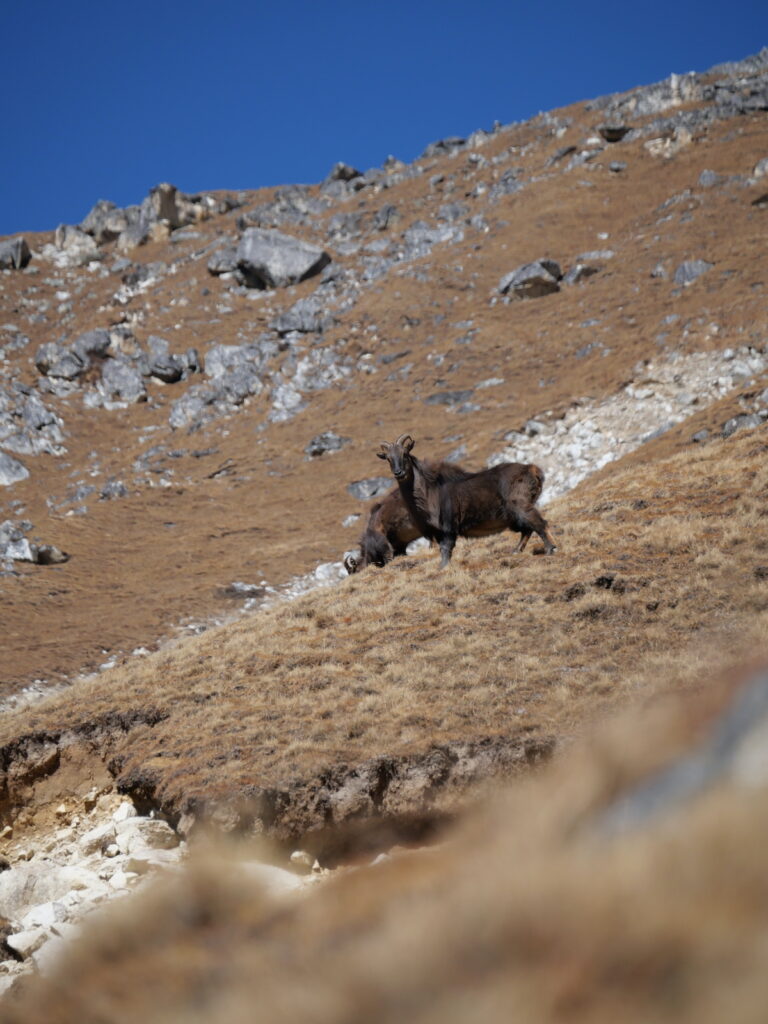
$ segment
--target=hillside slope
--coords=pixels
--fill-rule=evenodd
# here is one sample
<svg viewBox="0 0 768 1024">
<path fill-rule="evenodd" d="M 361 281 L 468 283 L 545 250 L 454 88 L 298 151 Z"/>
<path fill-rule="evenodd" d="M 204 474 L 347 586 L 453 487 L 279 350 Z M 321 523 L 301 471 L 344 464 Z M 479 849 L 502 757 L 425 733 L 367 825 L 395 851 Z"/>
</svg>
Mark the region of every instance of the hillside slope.
<svg viewBox="0 0 768 1024">
<path fill-rule="evenodd" d="M 209 620 L 226 618 L 239 604 L 227 591 L 233 581 L 274 588 L 355 546 L 359 525 L 341 525 L 366 507 L 346 487 L 380 473 L 373 450 L 408 429 L 424 453 L 457 456 L 473 468 L 504 451 L 510 437 L 522 457 L 530 419 L 566 426 L 564 419 L 633 388 L 644 437 L 690 414 L 689 432 L 675 436 L 684 447 L 702 427 L 719 431 L 726 419 L 765 410 L 765 360 L 766 74 L 764 53 L 748 61 L 556 111 L 528 122 L 434 144 L 410 167 L 393 160 L 362 175 L 337 167 L 322 185 L 190 198 L 160 186 L 133 212 L 97 205 L 81 227 L 27 238 L 34 256 L 25 270 L 6 269 L 0 278 L 0 351 L 5 379 L 0 407 L 0 448 L 30 475 L 0 490 L 0 516 L 28 540 L 54 545 L 70 556 L 66 563 L 44 567 L 13 560 L 0 578 L 4 617 L 3 694 L 40 690 Z M 253 229 L 275 230 L 321 247 L 332 259 L 322 272 L 287 287 L 258 288 L 233 249 Z M 518 301 L 499 290 L 513 269 L 546 256 L 567 275 L 550 294 Z M 589 436 L 570 429 L 541 462 L 550 476 L 559 474 L 564 453 L 585 472 L 595 468 Z M 645 361 L 664 366 L 688 353 L 703 359 L 696 374 L 686 362 L 659 407 L 650 402 Z M 619 412 L 605 440 L 609 455 L 627 450 Z M 307 445 L 330 430 L 341 450 L 311 457 Z M 717 422 L 706 418 L 709 401 L 729 400 Z"/>
</svg>

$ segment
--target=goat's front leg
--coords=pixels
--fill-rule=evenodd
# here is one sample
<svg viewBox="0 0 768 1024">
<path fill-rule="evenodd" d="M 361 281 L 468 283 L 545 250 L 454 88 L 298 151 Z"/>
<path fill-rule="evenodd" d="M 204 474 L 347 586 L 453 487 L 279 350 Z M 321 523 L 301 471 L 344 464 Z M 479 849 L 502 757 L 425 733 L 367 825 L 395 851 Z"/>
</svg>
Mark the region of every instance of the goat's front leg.
<svg viewBox="0 0 768 1024">
<path fill-rule="evenodd" d="M 520 539 L 513 553 L 523 553 L 532 534 L 532 530 L 526 528 L 521 531 Z"/>
<path fill-rule="evenodd" d="M 450 561 L 452 553 L 456 543 L 456 535 L 444 535 L 439 542 L 439 546 L 441 554 L 441 569 L 446 568 Z"/>
</svg>

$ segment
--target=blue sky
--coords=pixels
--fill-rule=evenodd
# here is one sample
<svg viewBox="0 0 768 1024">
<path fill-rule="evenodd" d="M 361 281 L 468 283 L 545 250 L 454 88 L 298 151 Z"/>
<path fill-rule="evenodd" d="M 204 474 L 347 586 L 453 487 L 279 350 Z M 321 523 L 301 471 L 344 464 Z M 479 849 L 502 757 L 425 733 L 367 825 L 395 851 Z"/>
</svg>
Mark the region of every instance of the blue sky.
<svg viewBox="0 0 768 1024">
<path fill-rule="evenodd" d="M 0 20 L 2 158 L 0 162 L 0 236 L 79 222 L 98 198 L 111 199 L 121 206 L 140 201 L 154 183 L 170 181 L 186 192 L 320 181 L 338 159 L 364 169 L 380 165 L 390 153 L 410 162 L 434 139 L 525 118 L 575 101 L 656 81 L 675 71 L 699 70 L 753 53 L 768 44 L 768 1 L 749 0 L 729 8 L 721 0 L 617 2 L 455 0 L 262 3 L 142 0 L 125 3 L 85 0 L 8 1 Z"/>
</svg>

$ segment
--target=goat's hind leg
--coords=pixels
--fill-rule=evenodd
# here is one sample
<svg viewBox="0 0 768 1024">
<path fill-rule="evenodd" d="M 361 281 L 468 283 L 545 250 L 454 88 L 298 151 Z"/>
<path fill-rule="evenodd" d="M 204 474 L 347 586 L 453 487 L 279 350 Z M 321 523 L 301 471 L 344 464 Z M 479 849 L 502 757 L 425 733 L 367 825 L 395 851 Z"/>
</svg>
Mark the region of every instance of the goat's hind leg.
<svg viewBox="0 0 768 1024">
<path fill-rule="evenodd" d="M 513 553 L 522 553 L 525 549 L 533 531 L 526 527 L 520 530 L 520 539 L 513 551 Z"/>
</svg>

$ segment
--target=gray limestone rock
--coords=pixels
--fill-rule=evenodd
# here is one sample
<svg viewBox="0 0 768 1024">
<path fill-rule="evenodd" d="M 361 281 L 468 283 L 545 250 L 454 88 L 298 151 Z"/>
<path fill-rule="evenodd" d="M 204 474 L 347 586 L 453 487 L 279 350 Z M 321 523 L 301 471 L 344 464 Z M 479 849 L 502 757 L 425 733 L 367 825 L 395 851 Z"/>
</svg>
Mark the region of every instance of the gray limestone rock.
<svg viewBox="0 0 768 1024">
<path fill-rule="evenodd" d="M 350 438 L 340 436 L 332 431 L 326 431 L 312 438 L 304 450 L 307 455 L 311 458 L 317 457 L 327 453 L 341 450 L 347 444 L 351 442 Z"/>
<path fill-rule="evenodd" d="M 25 238 L 22 236 L 0 241 L 0 269 L 21 269 L 27 266 L 31 258 L 31 253 Z"/>
<path fill-rule="evenodd" d="M 165 339 L 152 335 L 147 340 L 148 353 L 147 366 L 149 374 L 166 383 L 174 383 L 180 380 L 186 375 L 188 368 L 187 361 L 183 358 L 169 353 L 169 343 Z"/>
<path fill-rule="evenodd" d="M 101 378 L 98 388 L 106 403 L 123 403 L 132 404 L 146 400 L 147 394 L 143 379 L 139 370 L 120 359 L 109 358 L 103 363 Z"/>
<path fill-rule="evenodd" d="M 674 280 L 677 285 L 688 286 L 700 276 L 712 268 L 715 265 L 703 259 L 687 260 L 679 265 L 674 273 Z"/>
<path fill-rule="evenodd" d="M 54 242 L 56 250 L 64 257 L 65 264 L 73 266 L 80 265 L 100 258 L 98 248 L 93 237 L 87 234 L 78 227 L 71 225 L 61 225 L 56 229 Z"/>
<path fill-rule="evenodd" d="M 88 367 L 88 357 L 81 358 L 77 353 L 57 342 L 48 342 L 39 347 L 35 355 L 35 364 L 38 370 L 46 376 L 66 380 L 73 380 L 84 372 Z"/>
<path fill-rule="evenodd" d="M 320 333 L 333 323 L 333 319 L 324 308 L 321 300 L 316 296 L 310 296 L 300 300 L 277 318 L 269 325 L 281 335 L 296 331 L 302 333 Z"/>
<path fill-rule="evenodd" d="M 11 456 L 4 452 L 0 451 L 0 486 L 9 486 L 28 478 L 30 473 L 22 463 Z"/>
<path fill-rule="evenodd" d="M 451 406 L 458 405 L 469 400 L 473 394 L 473 389 L 444 391 L 434 393 L 424 399 L 425 404 L 436 405 L 446 405 Z"/>
<path fill-rule="evenodd" d="M 753 428 L 762 425 L 765 419 L 756 412 L 751 414 L 741 414 L 728 420 L 723 424 L 722 431 L 722 437 L 726 439 L 731 436 L 739 430 Z"/>
<path fill-rule="evenodd" d="M 98 328 L 86 332 L 78 337 L 71 346 L 72 350 L 87 368 L 91 356 L 102 357 L 107 354 L 111 342 L 110 333 L 106 328 Z"/>
<path fill-rule="evenodd" d="M 562 280 L 563 285 L 572 285 L 598 273 L 598 268 L 580 262 L 573 265 L 564 276 Z"/>
<path fill-rule="evenodd" d="M 549 259 L 541 259 L 517 268 L 506 275 L 500 281 L 498 289 L 501 294 L 512 294 L 519 298 L 536 298 L 556 292 L 560 290 L 559 282 L 563 276 L 559 264 Z"/>
<path fill-rule="evenodd" d="M 348 493 L 359 500 L 366 501 L 386 493 L 393 487 L 394 481 L 392 477 L 385 476 L 362 479 L 351 483 L 347 487 Z"/>
<path fill-rule="evenodd" d="M 237 264 L 248 286 L 265 288 L 283 287 L 300 282 L 318 273 L 331 261 L 331 257 L 319 247 L 272 229 L 250 228 L 244 232 L 237 249 Z"/>
<path fill-rule="evenodd" d="M 79 226 L 80 230 L 94 237 L 96 243 L 100 245 L 117 239 L 122 232 L 128 227 L 128 217 L 125 211 L 117 207 L 115 203 L 108 200 L 98 200 Z"/>
<path fill-rule="evenodd" d="M 237 246 L 227 246 L 211 254 L 207 264 L 208 271 L 213 275 L 220 275 L 226 273 L 232 273 L 236 271 L 238 263 L 237 252 Z"/>
</svg>

